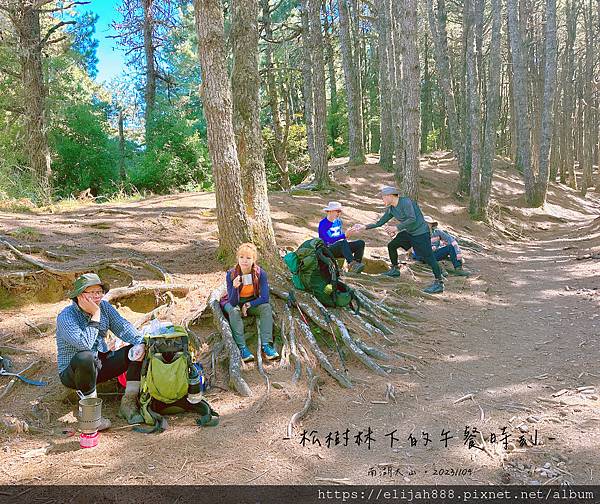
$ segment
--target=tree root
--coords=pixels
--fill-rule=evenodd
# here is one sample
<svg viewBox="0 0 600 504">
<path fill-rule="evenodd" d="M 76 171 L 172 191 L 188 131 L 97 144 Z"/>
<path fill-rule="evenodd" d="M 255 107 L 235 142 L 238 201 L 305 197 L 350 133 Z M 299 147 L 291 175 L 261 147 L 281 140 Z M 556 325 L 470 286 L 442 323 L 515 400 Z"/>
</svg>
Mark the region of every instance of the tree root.
<svg viewBox="0 0 600 504">
<path fill-rule="evenodd" d="M 257 405 L 254 411 L 255 413 L 259 411 L 265 403 L 269 395 L 271 389 L 271 385 L 270 380 L 264 369 L 262 357 L 262 341 L 260 331 L 259 329 L 257 332 L 257 353 L 256 351 L 257 366 L 259 373 L 265 381 L 266 389 L 264 394 Z"/>
<path fill-rule="evenodd" d="M 342 321 L 336 316 L 330 312 L 314 297 L 313 300 L 317 306 L 321 309 L 323 313 L 326 313 L 331 320 L 338 328 L 343 341 L 346 346 L 357 358 L 360 362 L 380 376 L 387 376 L 386 372 L 363 351 L 350 336 L 346 327 Z"/>
<path fill-rule="evenodd" d="M 385 361 L 390 361 L 394 360 L 393 356 L 375 347 L 369 345 L 360 339 L 356 339 L 355 342 L 358 347 L 366 354 L 374 358 Z"/>
<path fill-rule="evenodd" d="M 153 295 L 163 294 L 168 292 L 186 295 L 193 289 L 189 285 L 183 284 L 169 284 L 161 283 L 159 284 L 139 284 L 132 287 L 124 287 L 112 289 L 105 295 L 104 299 L 110 302 L 139 295 L 148 294 L 155 294 Z"/>
<path fill-rule="evenodd" d="M 229 353 L 229 385 L 241 395 L 247 397 L 252 395 L 252 391 L 247 383 L 241 375 L 241 366 L 242 364 L 240 352 L 234 340 L 229 323 L 224 316 L 219 303 L 218 293 L 216 289 L 211 294 L 209 298 L 208 303 L 212 311 L 215 322 L 222 335 L 224 343 Z"/>
<path fill-rule="evenodd" d="M 287 427 L 287 439 L 292 439 L 293 429 L 299 420 L 303 418 L 310 408 L 312 403 L 312 396 L 318 381 L 318 375 L 312 375 L 312 370 L 309 369 L 308 372 L 309 379 L 308 394 L 303 409 L 293 415 L 290 420 Z"/>
<path fill-rule="evenodd" d="M 138 265 L 159 276 L 160 279 L 167 283 L 173 283 L 172 276 L 159 266 L 136 257 L 105 259 L 73 269 L 59 268 L 47 263 L 38 260 L 30 255 L 23 252 L 3 238 L 0 238 L 0 243 L 10 250 L 14 255 L 23 261 L 41 270 L 56 276 L 67 276 L 74 277 L 86 271 L 96 271 L 102 267 L 112 267 L 122 272 L 124 271 L 114 265 L 121 263 L 128 263 Z M 70 256 L 62 256 L 43 250 L 40 252 L 49 257 L 55 257 L 64 260 Z M 36 270 L 35 272 L 22 272 L 27 276 L 41 272 Z"/>
<path fill-rule="evenodd" d="M 287 310 L 286 315 L 289 315 L 290 327 L 289 335 L 290 347 L 290 355 L 294 362 L 294 372 L 292 376 L 292 383 L 297 383 L 300 379 L 302 371 L 302 365 L 301 360 L 298 354 L 298 351 L 295 333 L 295 325 L 288 307 Z"/>
<path fill-rule="evenodd" d="M 322 367 L 341 385 L 346 388 L 351 388 L 352 384 L 349 379 L 334 368 L 326 356 L 319 347 L 317 342 L 309 326 L 303 320 L 297 320 L 298 325 L 309 347 L 311 352 L 316 358 Z"/>
</svg>

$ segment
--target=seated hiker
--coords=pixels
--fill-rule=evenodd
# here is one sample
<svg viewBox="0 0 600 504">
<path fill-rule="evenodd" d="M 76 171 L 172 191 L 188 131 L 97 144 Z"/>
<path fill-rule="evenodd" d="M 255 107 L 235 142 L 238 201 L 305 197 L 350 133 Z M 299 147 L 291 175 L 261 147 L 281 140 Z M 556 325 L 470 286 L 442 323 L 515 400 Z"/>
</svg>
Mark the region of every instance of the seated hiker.
<svg viewBox="0 0 600 504">
<path fill-rule="evenodd" d="M 90 273 L 81 276 L 75 281 L 73 290 L 67 295 L 73 302 L 61 311 L 57 318 L 56 336 L 58 368 L 60 379 L 64 386 L 77 390 L 86 397 L 97 397 L 96 384 L 110 380 L 126 372 L 127 380 L 125 393 L 121 401 L 119 414 L 131 424 L 143 421 L 138 409 L 138 400 L 142 362 L 145 351 L 142 337 L 130 322 L 124 319 L 112 305 L 102 299 L 108 288 L 96 274 Z M 128 345 L 115 351 L 109 351 L 105 339 L 109 330 Z M 108 429 L 111 424 L 108 419 L 102 418 L 99 430 Z"/>
<path fill-rule="evenodd" d="M 462 252 L 456 239 L 451 235 L 438 227 L 438 223 L 431 216 L 425 216 L 424 219 L 429 226 L 431 234 L 431 244 L 434 257 L 439 261 L 449 258 L 453 264 L 454 270 L 449 273 L 459 276 L 469 276 L 469 272 L 463 269 L 463 265 Z M 413 249 L 412 255 L 415 260 L 424 261 Z"/>
<path fill-rule="evenodd" d="M 323 208 L 327 216 L 320 221 L 319 226 L 319 237 L 326 245 L 336 258 L 344 257 L 348 265 L 348 271 L 355 273 L 359 273 L 363 271 L 366 266 L 361 262 L 364 253 L 365 243 L 362 239 L 350 242 L 346 239 L 351 235 L 354 230 L 349 230 L 345 235 L 342 231 L 342 221 L 340 217 L 342 213 L 342 207 L 341 203 L 333 201 L 328 203 L 327 207 Z"/>
<path fill-rule="evenodd" d="M 246 345 L 244 330 L 243 318 L 249 315 L 257 317 L 259 321 L 259 329 L 263 352 L 267 360 L 277 359 L 279 355 L 273 347 L 273 320 L 271 308 L 269 301 L 269 287 L 267 273 L 256 264 L 258 253 L 256 246 L 251 243 L 243 243 L 238 249 L 237 253 L 238 265 L 226 272 L 227 294 L 221 301 L 221 306 L 228 316 L 234 339 L 240 350 L 241 357 L 244 362 L 250 362 L 255 358 Z"/>
<path fill-rule="evenodd" d="M 431 285 L 423 290 L 427 293 L 439 293 L 444 291 L 444 281 L 441 269 L 432 252 L 430 230 L 416 201 L 406 196 L 400 197 L 400 191 L 393 187 L 386 186 L 379 193 L 386 207 L 386 211 L 377 222 L 368 225 L 360 224 L 354 226 L 355 230 L 373 229 L 384 225 L 394 217 L 398 222 L 397 226 L 385 226 L 387 234 L 394 237 L 388 244 L 388 251 L 391 262 L 391 269 L 382 275 L 393 277 L 400 277 L 398 254 L 397 249 L 401 247 L 407 251 L 412 247 L 415 251 L 425 262 L 431 266 L 435 279 Z"/>
</svg>

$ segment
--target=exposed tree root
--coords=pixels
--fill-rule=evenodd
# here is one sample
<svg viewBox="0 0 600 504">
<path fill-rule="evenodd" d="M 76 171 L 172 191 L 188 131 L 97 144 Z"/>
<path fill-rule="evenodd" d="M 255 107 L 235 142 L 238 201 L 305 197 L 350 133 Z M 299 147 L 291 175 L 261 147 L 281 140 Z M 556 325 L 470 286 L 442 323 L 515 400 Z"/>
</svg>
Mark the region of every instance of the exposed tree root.
<svg viewBox="0 0 600 504">
<path fill-rule="evenodd" d="M 241 395 L 246 396 L 252 395 L 252 391 L 247 383 L 243 378 L 241 374 L 241 367 L 242 363 L 239 350 L 234 340 L 229 323 L 224 316 L 219 303 L 218 288 L 209 297 L 208 303 L 212 311 L 215 322 L 222 335 L 224 343 L 229 353 L 229 385 Z"/>
<path fill-rule="evenodd" d="M 189 285 L 183 284 L 169 284 L 162 283 L 158 284 L 140 284 L 130 287 L 123 287 L 112 289 L 105 295 L 105 299 L 110 302 L 144 294 L 153 294 L 157 296 L 168 292 L 178 294 L 186 295 L 193 289 Z"/>
<path fill-rule="evenodd" d="M 346 388 L 351 388 L 352 384 L 347 377 L 333 367 L 326 355 L 321 350 L 309 326 L 303 320 L 297 320 L 298 325 L 305 340 L 308 345 L 311 352 L 315 357 L 323 368 L 341 385 Z"/>
<path fill-rule="evenodd" d="M 377 348 L 370 345 L 359 339 L 356 339 L 355 342 L 358 347 L 366 354 L 376 359 L 386 361 L 390 361 L 394 360 L 393 356 Z"/>
<path fill-rule="evenodd" d="M 293 434 L 293 429 L 300 419 L 304 417 L 310 408 L 312 404 L 312 398 L 318 379 L 317 375 L 312 376 L 312 371 L 309 367 L 308 372 L 309 381 L 307 398 L 305 402 L 304 407 L 298 412 L 293 415 L 290 420 L 287 427 L 287 439 L 291 439 Z"/>
<path fill-rule="evenodd" d="M 119 264 L 131 264 L 139 266 L 153 273 L 166 283 L 172 283 L 172 276 L 162 268 L 141 258 L 131 257 L 105 259 L 91 263 L 70 268 L 62 267 L 57 267 L 53 265 L 39 260 L 29 254 L 23 252 L 3 238 L 0 238 L 0 244 L 11 251 L 16 257 L 38 269 L 37 271 L 25 272 L 27 271 L 19 272 L 23 277 L 41 273 L 40 270 L 50 274 L 63 277 L 66 276 L 73 278 L 82 273 L 92 271 L 96 271 L 104 267 L 111 267 L 118 271 L 123 272 L 131 276 L 131 273 L 118 267 Z M 71 256 L 64 256 L 40 249 L 34 249 L 48 257 L 56 258 L 62 261 L 68 260 Z M 13 273 L 10 277 L 16 277 Z M 2 275 L 6 278 L 10 275 Z"/>
<path fill-rule="evenodd" d="M 346 327 L 342 321 L 332 313 L 328 312 L 324 306 L 314 297 L 312 298 L 315 303 L 323 312 L 328 314 L 332 321 L 337 327 L 344 343 L 349 350 L 367 367 L 379 375 L 385 376 L 386 372 L 366 354 L 361 349 L 350 336 Z"/>
</svg>

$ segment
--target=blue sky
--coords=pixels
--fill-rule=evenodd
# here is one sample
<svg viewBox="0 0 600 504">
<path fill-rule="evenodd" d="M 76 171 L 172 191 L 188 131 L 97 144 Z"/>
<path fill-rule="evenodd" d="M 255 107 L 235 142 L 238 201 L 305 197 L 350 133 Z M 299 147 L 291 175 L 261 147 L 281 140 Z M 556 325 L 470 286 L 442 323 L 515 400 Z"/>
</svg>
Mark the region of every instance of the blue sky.
<svg viewBox="0 0 600 504">
<path fill-rule="evenodd" d="M 108 81 L 122 72 L 126 66 L 124 52 L 117 47 L 115 39 L 106 38 L 108 36 L 116 34 L 111 27 L 112 22 L 119 17 L 116 8 L 120 4 L 120 0 L 91 0 L 90 4 L 79 7 L 83 10 L 92 11 L 100 16 L 96 24 L 96 37 L 100 43 L 97 51 L 98 63 L 98 75 L 95 79 L 99 82 Z"/>
</svg>

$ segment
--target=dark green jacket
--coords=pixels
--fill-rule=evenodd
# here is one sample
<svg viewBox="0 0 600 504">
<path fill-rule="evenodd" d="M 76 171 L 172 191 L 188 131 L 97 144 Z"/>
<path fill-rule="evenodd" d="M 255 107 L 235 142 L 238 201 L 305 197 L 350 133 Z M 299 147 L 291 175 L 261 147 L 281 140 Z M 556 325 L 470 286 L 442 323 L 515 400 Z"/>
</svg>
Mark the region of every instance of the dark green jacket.
<svg viewBox="0 0 600 504">
<path fill-rule="evenodd" d="M 386 211 L 378 221 L 372 224 L 367 225 L 365 229 L 371 229 L 381 227 L 394 217 L 400 222 L 396 226 L 399 232 L 405 231 L 409 234 L 415 236 L 427 233 L 429 232 L 429 227 L 425 221 L 421 210 L 415 201 L 408 197 L 400 197 L 397 205 L 387 207 Z"/>
</svg>

